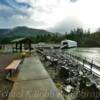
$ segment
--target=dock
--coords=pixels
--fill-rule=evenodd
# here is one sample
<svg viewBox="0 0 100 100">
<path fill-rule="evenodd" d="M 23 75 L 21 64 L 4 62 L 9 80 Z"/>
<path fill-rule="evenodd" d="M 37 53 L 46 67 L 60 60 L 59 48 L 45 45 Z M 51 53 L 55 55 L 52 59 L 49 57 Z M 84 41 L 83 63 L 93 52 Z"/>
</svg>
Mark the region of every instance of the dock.
<svg viewBox="0 0 100 100">
<path fill-rule="evenodd" d="M 100 96 L 92 95 L 93 94 L 100 93 L 100 79 L 99 75 L 100 73 L 98 69 L 97 69 L 98 67 L 91 62 L 89 62 L 85 59 L 79 59 L 81 58 L 74 55 L 66 53 L 66 51 L 57 50 L 47 49 L 41 49 L 36 51 L 39 53 L 41 60 L 44 64 L 46 67 L 46 68 L 50 74 L 53 80 L 55 80 L 55 82 L 57 85 L 60 91 L 62 91 L 63 97 L 64 95 L 65 100 L 81 100 L 79 99 L 85 100 L 89 99 L 91 100 L 95 100 L 100 99 Z"/>
<path fill-rule="evenodd" d="M 30 57 L 25 58 L 23 64 L 19 67 L 21 68 L 19 73 L 13 86 L 8 98 L 8 100 L 64 100 L 63 96 L 62 96 L 52 80 L 48 73 L 43 66 L 38 57 L 36 54 L 34 54 Z"/>
</svg>

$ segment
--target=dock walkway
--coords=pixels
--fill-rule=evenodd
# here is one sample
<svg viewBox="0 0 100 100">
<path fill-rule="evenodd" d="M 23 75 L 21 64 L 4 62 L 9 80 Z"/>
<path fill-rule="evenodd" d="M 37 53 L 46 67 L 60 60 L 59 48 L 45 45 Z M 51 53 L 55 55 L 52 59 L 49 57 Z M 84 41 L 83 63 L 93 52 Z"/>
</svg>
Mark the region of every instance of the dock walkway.
<svg viewBox="0 0 100 100">
<path fill-rule="evenodd" d="M 38 56 L 35 55 L 27 58 L 25 58 L 25 59 L 22 65 L 21 64 L 21 68 L 16 80 L 12 89 L 11 93 L 9 95 L 8 100 L 64 100 L 64 99 L 61 94 L 60 94 L 58 89 L 56 87 L 49 75 L 43 66 L 38 57 Z"/>
</svg>

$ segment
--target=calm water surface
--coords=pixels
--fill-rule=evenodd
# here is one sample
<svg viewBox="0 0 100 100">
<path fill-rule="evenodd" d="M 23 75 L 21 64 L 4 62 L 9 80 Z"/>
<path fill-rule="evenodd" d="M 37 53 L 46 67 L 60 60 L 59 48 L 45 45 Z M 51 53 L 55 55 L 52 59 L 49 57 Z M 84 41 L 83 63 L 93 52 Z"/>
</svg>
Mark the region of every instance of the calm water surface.
<svg viewBox="0 0 100 100">
<path fill-rule="evenodd" d="M 93 61 L 100 65 L 100 48 L 71 48 L 73 49 L 68 49 L 67 51 L 74 54 L 75 55 L 83 57 L 84 57 L 88 58 L 86 59 L 95 60 Z"/>
</svg>

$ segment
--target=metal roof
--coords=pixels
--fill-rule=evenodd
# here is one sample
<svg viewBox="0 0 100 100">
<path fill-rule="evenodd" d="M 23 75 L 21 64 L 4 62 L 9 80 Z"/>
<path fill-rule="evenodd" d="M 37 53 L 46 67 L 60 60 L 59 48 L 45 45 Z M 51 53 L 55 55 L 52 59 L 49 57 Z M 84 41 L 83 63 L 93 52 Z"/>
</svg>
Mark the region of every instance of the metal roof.
<svg viewBox="0 0 100 100">
<path fill-rule="evenodd" d="M 78 43 L 76 41 L 65 39 L 66 40 L 62 40 L 61 43 L 64 42 L 74 42 Z"/>
<path fill-rule="evenodd" d="M 27 39 L 29 39 L 25 37 L 23 38 L 19 38 L 11 41 L 11 43 L 19 42 L 24 40 Z"/>
</svg>

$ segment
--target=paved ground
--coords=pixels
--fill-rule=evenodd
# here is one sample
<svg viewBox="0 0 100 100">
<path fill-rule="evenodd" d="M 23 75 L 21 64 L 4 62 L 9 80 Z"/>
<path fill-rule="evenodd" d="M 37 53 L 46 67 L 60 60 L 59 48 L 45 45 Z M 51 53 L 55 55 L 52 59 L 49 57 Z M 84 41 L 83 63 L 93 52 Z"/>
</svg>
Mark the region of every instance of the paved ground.
<svg viewBox="0 0 100 100">
<path fill-rule="evenodd" d="M 23 63 L 21 67 L 21 69 L 18 76 L 16 81 L 10 94 L 8 100 L 64 100 L 62 96 L 61 95 L 53 82 L 47 72 L 44 68 L 39 59 L 37 56 L 31 56 L 33 57 L 26 58 Z"/>
</svg>

